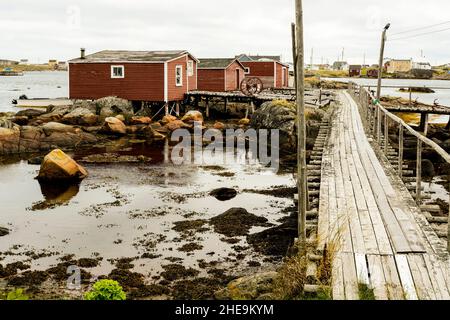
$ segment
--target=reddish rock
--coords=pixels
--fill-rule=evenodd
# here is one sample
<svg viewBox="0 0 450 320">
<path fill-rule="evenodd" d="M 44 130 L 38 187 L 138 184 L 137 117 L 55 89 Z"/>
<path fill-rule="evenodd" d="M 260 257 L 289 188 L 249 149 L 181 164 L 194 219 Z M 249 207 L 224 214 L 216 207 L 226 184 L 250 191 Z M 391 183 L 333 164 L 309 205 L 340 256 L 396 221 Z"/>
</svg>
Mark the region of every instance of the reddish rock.
<svg viewBox="0 0 450 320">
<path fill-rule="evenodd" d="M 131 118 L 131 124 L 134 125 L 138 125 L 149 124 L 153 121 L 152 120 L 150 117 L 142 117 L 136 116 Z"/>
<path fill-rule="evenodd" d="M 56 180 L 82 180 L 88 176 L 88 172 L 81 166 L 65 153 L 59 149 L 55 149 L 46 156 L 45 157 L 41 166 L 40 171 L 38 177 L 39 180 L 45 180 L 49 181 Z"/>
</svg>

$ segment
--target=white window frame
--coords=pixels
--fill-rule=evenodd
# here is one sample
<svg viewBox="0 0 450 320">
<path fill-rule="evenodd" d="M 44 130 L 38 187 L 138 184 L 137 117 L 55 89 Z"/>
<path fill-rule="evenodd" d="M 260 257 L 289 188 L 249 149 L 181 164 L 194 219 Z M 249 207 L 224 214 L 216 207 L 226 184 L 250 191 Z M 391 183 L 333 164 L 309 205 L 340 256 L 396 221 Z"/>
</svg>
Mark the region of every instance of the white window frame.
<svg viewBox="0 0 450 320">
<path fill-rule="evenodd" d="M 194 76 L 194 61 L 192 60 L 188 60 L 187 65 L 187 75 L 190 77 Z"/>
<path fill-rule="evenodd" d="M 124 65 L 111 65 L 111 78 L 114 79 L 121 79 L 125 78 L 125 69 Z M 114 69 L 117 68 L 121 68 L 122 70 L 122 76 L 118 76 L 114 75 Z"/>
<path fill-rule="evenodd" d="M 250 67 L 246 67 L 245 69 L 245 73 L 246 75 L 250 74 L 250 71 L 251 73 Z"/>
<path fill-rule="evenodd" d="M 175 70 L 175 83 L 177 87 L 182 87 L 183 85 L 183 66 L 181 65 L 176 65 Z M 178 70 L 180 70 L 180 76 L 178 76 Z"/>
</svg>

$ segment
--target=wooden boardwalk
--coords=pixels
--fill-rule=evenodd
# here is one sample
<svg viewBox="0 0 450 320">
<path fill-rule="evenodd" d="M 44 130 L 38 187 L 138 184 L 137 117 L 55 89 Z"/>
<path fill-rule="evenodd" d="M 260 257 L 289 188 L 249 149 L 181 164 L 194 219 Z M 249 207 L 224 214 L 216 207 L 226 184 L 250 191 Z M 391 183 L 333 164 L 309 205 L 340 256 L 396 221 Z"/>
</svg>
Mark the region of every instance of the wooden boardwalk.
<svg viewBox="0 0 450 320">
<path fill-rule="evenodd" d="M 374 289 L 376 299 L 382 300 L 395 299 L 450 300 L 450 285 L 449 262 L 439 245 L 439 240 L 420 213 L 411 196 L 401 181 L 389 170 L 387 161 L 379 160 L 365 133 L 357 105 L 348 93 L 341 93 L 341 103 L 333 117 L 331 133 L 325 147 L 323 157 L 318 228 L 318 246 L 321 251 L 333 245 L 337 248 L 333 262 L 333 297 L 337 300 L 350 300 L 359 299 L 359 285 L 365 284 Z"/>
</svg>

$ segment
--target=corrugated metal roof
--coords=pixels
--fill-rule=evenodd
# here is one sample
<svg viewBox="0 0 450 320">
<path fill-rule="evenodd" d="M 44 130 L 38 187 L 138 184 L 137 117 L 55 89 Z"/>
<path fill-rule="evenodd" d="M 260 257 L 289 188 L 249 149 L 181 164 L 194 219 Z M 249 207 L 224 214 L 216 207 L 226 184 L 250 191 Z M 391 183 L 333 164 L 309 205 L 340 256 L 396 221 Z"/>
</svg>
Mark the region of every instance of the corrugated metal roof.
<svg viewBox="0 0 450 320">
<path fill-rule="evenodd" d="M 87 55 L 84 59 L 78 58 L 68 61 L 74 63 L 96 63 L 104 62 L 108 63 L 125 62 L 164 62 L 172 60 L 177 58 L 185 54 L 190 54 L 185 50 L 161 51 L 141 51 L 109 50 L 105 50 L 93 54 Z"/>
</svg>

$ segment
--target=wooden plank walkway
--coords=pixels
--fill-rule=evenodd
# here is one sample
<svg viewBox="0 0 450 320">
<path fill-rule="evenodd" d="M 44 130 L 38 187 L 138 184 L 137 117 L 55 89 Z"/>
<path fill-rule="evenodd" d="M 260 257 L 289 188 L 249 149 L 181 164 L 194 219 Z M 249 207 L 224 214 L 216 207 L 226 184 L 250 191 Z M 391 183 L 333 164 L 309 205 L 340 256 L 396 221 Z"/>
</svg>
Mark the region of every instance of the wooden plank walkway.
<svg viewBox="0 0 450 320">
<path fill-rule="evenodd" d="M 393 182 L 393 178 L 380 161 L 366 136 L 356 102 L 346 93 L 341 93 L 340 97 L 341 103 L 332 122 L 332 130 L 323 155 L 322 177 L 319 213 L 318 238 L 318 249 L 322 251 L 332 241 L 337 247 L 333 267 L 333 297 L 337 300 L 353 300 L 359 298 L 359 284 L 365 284 L 374 289 L 375 297 L 381 300 L 416 299 L 450 299 L 449 261 L 444 257 L 438 256 L 429 235 L 425 232 L 404 192 Z"/>
</svg>

